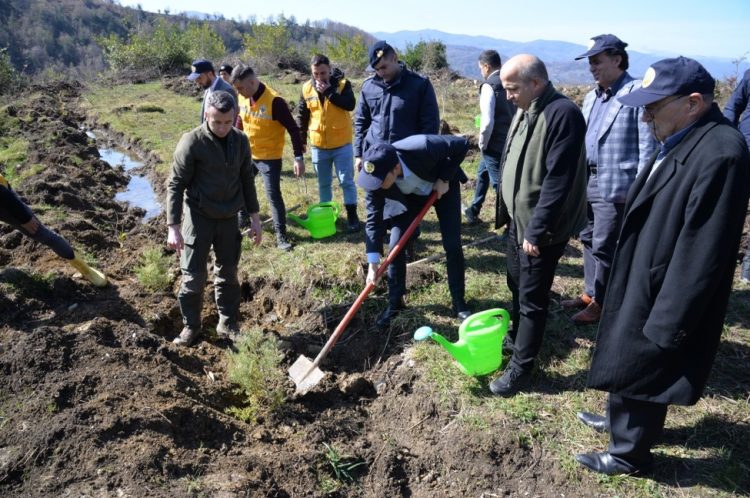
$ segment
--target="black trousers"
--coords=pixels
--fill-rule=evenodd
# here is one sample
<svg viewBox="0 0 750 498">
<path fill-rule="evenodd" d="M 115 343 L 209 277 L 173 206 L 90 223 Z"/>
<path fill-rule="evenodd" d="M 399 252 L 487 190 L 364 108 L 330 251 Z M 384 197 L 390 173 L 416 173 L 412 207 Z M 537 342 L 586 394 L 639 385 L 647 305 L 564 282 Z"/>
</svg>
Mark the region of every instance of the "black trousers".
<svg viewBox="0 0 750 498">
<path fill-rule="evenodd" d="M 521 245 L 517 242 L 516 225 L 511 221 L 509 228 L 507 259 L 507 283 L 513 297 L 511 317 L 514 325 L 511 337 L 514 342 L 514 350 L 510 363 L 511 367 L 527 371 L 533 368 L 535 358 L 541 347 L 546 323 L 549 300 L 549 294 L 558 262 L 564 251 L 567 241 L 540 248 L 540 255 L 535 257 L 525 254 Z"/>
<path fill-rule="evenodd" d="M 607 408 L 607 415 L 610 427 L 610 435 L 609 452 L 615 460 L 625 465 L 638 469 L 648 468 L 652 464 L 653 457 L 650 450 L 662 434 L 668 405 L 624 397 L 618 394 L 610 393 Z"/>
<path fill-rule="evenodd" d="M 452 299 L 452 303 L 455 311 L 462 311 L 465 307 L 465 263 L 463 251 L 461 244 L 461 208 L 460 185 L 457 180 L 451 180 L 448 192 L 435 202 L 434 207 L 439 223 L 443 248 L 446 254 L 446 260 L 448 284 Z M 393 248 L 409 225 L 423 207 L 429 197 L 408 193 L 405 197 L 407 205 L 407 212 L 393 220 L 389 250 Z M 399 303 L 406 290 L 406 259 L 403 249 L 388 269 L 389 302 L 393 305 Z"/>
</svg>

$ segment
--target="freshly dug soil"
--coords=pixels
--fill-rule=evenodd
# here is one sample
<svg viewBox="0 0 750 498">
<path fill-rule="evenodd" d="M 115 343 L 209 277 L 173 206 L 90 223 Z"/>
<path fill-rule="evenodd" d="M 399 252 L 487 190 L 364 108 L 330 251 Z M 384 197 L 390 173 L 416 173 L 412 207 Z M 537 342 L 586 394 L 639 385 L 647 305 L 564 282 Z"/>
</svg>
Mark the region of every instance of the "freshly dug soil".
<svg viewBox="0 0 750 498">
<path fill-rule="evenodd" d="M 17 189 L 29 203 L 62 216 L 44 216 L 50 226 L 95 258 L 110 280 L 108 288 L 94 288 L 51 252 L 4 225 L 0 227 L 0 435 L 0 496 L 73 496 L 176 497 L 321 496 L 328 492 L 334 496 L 570 496 L 586 494 L 581 483 L 570 483 L 555 459 L 547 457 L 538 445 L 517 436 L 519 426 L 502 419 L 490 428 L 468 429 L 456 420 L 462 408 L 436 399 L 410 355 L 408 331 L 374 332 L 363 319 L 356 319 L 322 367 L 331 374 L 312 393 L 294 399 L 291 382 L 287 389 L 289 399 L 280 414 L 249 425 L 226 414 L 233 401 L 232 386 L 226 381 L 226 342 L 209 338 L 192 348 L 177 348 L 170 341 L 182 328 L 174 290 L 157 294 L 145 291 L 132 274 L 143 246 L 164 243 L 164 215 L 142 225 L 142 213 L 114 201 L 114 194 L 128 183 L 124 174 L 98 158 L 97 148 L 81 129 L 87 118 L 78 111 L 79 87 L 62 84 L 31 89 L 26 105 L 5 110 L 21 120 L 18 133 L 31 142 L 31 155 L 22 168 L 43 165 Z M 315 355 L 346 310 L 316 303 L 308 289 L 296 289 L 282 281 L 243 277 L 242 323 L 278 337 L 285 353 L 284 369 L 301 354 Z M 336 491 L 330 486 L 332 474 L 323 442 L 364 464 L 351 471 L 356 481 Z M 216 322 L 211 289 L 207 289 L 204 314 L 207 329 Z M 418 278 L 437 278 L 427 272 Z"/>
</svg>

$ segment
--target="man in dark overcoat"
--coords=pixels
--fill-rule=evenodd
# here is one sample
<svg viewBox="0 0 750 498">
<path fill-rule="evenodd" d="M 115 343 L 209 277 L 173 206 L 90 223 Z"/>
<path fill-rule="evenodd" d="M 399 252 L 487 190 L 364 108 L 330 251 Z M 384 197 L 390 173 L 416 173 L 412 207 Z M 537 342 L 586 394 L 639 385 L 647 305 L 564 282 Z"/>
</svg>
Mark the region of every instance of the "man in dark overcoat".
<svg viewBox="0 0 750 498">
<path fill-rule="evenodd" d="M 606 474 L 636 474 L 648 471 L 652 463 L 651 448 L 662 433 L 668 404 L 695 405 L 703 391 L 720 341 L 750 189 L 750 157 L 742 135 L 728 123 L 713 100 L 715 82 L 702 65 L 691 59 L 680 57 L 657 61 L 646 71 L 641 88 L 619 99 L 627 106 L 644 106 L 644 118 L 661 145 L 658 154 L 641 172 L 629 192 L 623 222 L 605 299 L 588 381 L 588 386 L 609 392 L 606 420 L 582 419 L 586 424 L 611 431 L 608 452 L 579 454 L 576 459 L 591 470 Z"/>
</svg>

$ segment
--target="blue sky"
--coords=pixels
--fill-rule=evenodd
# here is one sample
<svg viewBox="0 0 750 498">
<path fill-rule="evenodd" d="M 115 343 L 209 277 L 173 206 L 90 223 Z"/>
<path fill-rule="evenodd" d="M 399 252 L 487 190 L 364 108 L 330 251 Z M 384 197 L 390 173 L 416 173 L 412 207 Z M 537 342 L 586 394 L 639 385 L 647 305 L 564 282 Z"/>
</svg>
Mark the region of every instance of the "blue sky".
<svg viewBox="0 0 750 498">
<path fill-rule="evenodd" d="M 539 39 L 568 41 L 585 45 L 591 36 L 602 33 L 614 33 L 629 44 L 629 48 L 636 51 L 673 55 L 706 56 L 736 58 L 746 54 L 750 60 L 750 0 L 679 1 L 673 0 L 626 0 L 621 2 L 546 0 L 434 0 L 429 2 L 401 0 L 379 0 L 373 3 L 366 0 L 326 0 L 321 2 L 296 0 L 220 0 L 216 2 L 193 0 L 119 0 L 122 5 L 133 6 L 140 4 L 144 10 L 153 11 L 169 9 L 172 13 L 191 11 L 222 14 L 226 17 L 246 19 L 254 14 L 259 21 L 280 13 L 295 17 L 299 23 L 326 18 L 355 26 L 369 32 L 432 29 L 453 33 L 488 36 L 515 41 L 530 41 Z"/>
</svg>

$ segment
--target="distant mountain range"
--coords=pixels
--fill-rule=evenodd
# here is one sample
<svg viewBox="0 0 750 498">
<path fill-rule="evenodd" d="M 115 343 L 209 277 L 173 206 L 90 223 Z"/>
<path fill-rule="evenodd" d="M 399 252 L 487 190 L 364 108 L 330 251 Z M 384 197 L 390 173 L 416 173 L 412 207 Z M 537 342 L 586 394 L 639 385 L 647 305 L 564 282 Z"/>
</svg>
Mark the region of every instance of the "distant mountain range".
<svg viewBox="0 0 750 498">
<path fill-rule="evenodd" d="M 499 52 L 503 61 L 516 54 L 527 53 L 536 55 L 545 62 L 551 79 L 556 83 L 575 84 L 588 84 L 593 82 L 585 60 L 575 61 L 574 58 L 587 50 L 586 46 L 568 42 L 549 40 L 537 40 L 529 42 L 516 42 L 484 36 L 453 34 L 435 30 L 419 30 L 417 31 L 399 31 L 394 33 L 374 32 L 373 36 L 387 41 L 399 50 L 404 50 L 408 44 L 414 44 L 420 41 L 440 41 L 445 44 L 448 61 L 451 68 L 464 76 L 477 79 L 481 78 L 477 65 L 478 56 L 484 49 L 494 49 Z M 736 75 L 737 67 L 728 58 L 696 57 L 716 79 L 721 79 Z M 672 57 L 680 54 L 650 54 L 628 50 L 630 61 L 630 73 L 635 77 L 641 77 L 650 64 L 665 57 Z M 749 65 L 744 62 L 739 69 L 740 77 Z"/>
</svg>

